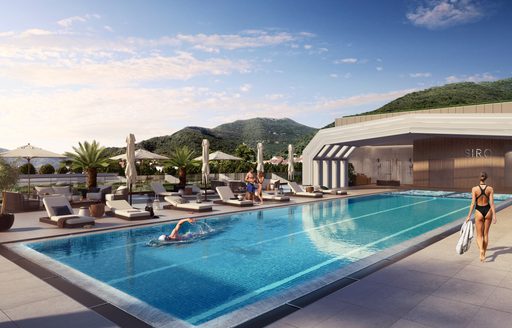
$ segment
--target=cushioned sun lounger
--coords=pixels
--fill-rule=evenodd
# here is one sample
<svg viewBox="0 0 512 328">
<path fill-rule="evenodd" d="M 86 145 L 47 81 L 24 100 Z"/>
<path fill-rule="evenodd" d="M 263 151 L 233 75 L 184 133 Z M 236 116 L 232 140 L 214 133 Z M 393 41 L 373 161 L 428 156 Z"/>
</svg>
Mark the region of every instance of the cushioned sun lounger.
<svg viewBox="0 0 512 328">
<path fill-rule="evenodd" d="M 163 209 L 171 209 L 184 210 L 201 212 L 212 211 L 212 205 L 210 204 L 199 203 L 191 202 L 181 197 L 177 196 L 166 196 L 164 198 L 168 205 L 164 204 Z"/>
<path fill-rule="evenodd" d="M 229 205 L 240 206 L 252 206 L 254 201 L 250 200 L 238 200 L 233 193 L 229 186 L 219 186 L 217 187 L 216 188 L 217 192 L 219 195 L 223 204 Z"/>
<path fill-rule="evenodd" d="M 295 182 L 289 182 L 288 184 L 291 190 L 295 196 L 299 196 L 315 198 L 319 198 L 323 197 L 323 194 L 320 192 L 307 192 L 302 189 L 302 187 Z"/>
<path fill-rule="evenodd" d="M 105 203 L 110 209 L 116 217 L 126 220 L 141 220 L 150 218 L 150 212 L 134 208 L 125 200 L 112 200 Z"/>
<path fill-rule="evenodd" d="M 43 199 L 43 203 L 45 207 L 48 217 L 40 218 L 40 222 L 56 225 L 61 228 L 72 227 L 81 227 L 85 225 L 94 225 L 95 223 L 94 218 L 85 216 L 80 216 L 75 214 L 68 200 L 65 196 L 61 195 L 57 195 L 53 196 L 48 196 Z"/>
</svg>

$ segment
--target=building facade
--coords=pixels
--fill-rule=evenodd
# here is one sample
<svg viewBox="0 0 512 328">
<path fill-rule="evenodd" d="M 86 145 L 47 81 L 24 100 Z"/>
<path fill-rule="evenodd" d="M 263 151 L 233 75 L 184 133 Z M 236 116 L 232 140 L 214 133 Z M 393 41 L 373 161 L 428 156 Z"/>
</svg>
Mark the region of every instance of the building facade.
<svg viewBox="0 0 512 328">
<path fill-rule="evenodd" d="M 378 115 L 368 115 L 336 119 L 336 127 L 320 130 L 303 151 L 303 184 L 322 185 L 329 187 L 348 187 L 348 172 L 349 162 L 353 165 L 355 173 L 364 174 L 374 183 L 378 181 L 385 184 L 387 182 L 415 187 L 441 189 L 466 189 L 477 184 L 480 171 L 487 171 L 490 183 L 500 192 L 512 192 L 512 102 L 468 106 Z"/>
</svg>

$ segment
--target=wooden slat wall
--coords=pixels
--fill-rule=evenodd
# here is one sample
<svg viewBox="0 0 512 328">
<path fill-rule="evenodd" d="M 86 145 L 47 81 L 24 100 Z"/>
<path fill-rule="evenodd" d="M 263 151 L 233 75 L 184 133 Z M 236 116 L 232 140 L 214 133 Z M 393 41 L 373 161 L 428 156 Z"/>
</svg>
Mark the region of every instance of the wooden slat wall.
<svg viewBox="0 0 512 328">
<path fill-rule="evenodd" d="M 414 142 L 414 165 L 413 169 L 414 175 L 414 184 L 418 186 L 438 188 L 469 188 L 477 184 L 479 175 L 481 171 L 486 171 L 489 176 L 488 183 L 494 186 L 497 191 L 504 188 L 505 170 L 505 150 L 510 148 L 511 141 L 490 139 L 460 138 L 430 138 L 428 139 L 418 140 Z M 492 149 L 492 154 L 486 158 L 482 157 L 466 157 L 465 149 Z"/>
</svg>

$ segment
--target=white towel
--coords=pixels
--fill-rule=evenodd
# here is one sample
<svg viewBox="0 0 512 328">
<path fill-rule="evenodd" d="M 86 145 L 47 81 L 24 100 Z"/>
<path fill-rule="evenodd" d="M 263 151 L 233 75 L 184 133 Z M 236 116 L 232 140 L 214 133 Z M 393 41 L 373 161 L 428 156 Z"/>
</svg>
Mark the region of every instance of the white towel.
<svg viewBox="0 0 512 328">
<path fill-rule="evenodd" d="M 474 225 L 472 221 L 471 220 L 463 223 L 461 227 L 460 233 L 460 237 L 458 241 L 456 246 L 456 250 L 457 254 L 462 254 L 468 251 L 470 247 L 471 241 L 474 235 Z"/>
</svg>

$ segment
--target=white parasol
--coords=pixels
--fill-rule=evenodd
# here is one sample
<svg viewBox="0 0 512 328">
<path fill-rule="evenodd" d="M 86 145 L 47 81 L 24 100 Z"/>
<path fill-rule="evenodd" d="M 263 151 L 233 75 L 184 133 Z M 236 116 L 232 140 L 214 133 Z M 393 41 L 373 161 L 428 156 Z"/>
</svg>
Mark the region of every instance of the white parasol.
<svg viewBox="0 0 512 328">
<path fill-rule="evenodd" d="M 264 172 L 263 153 L 263 145 L 262 143 L 258 143 L 257 146 L 257 172 Z"/>
<path fill-rule="evenodd" d="M 135 138 L 133 134 L 130 134 L 126 140 L 127 144 L 126 159 L 126 163 L 125 174 L 127 182 L 127 186 L 129 187 L 130 199 L 130 205 L 132 202 L 132 184 L 136 182 L 137 174 L 135 164 Z"/>
<path fill-rule="evenodd" d="M 65 158 L 65 155 L 59 154 L 36 147 L 35 147 L 28 143 L 27 145 L 20 147 L 16 149 L 0 153 L 0 157 L 9 158 L 23 158 L 27 159 L 28 163 L 28 189 L 30 194 L 30 163 L 31 159 L 36 158 Z"/>
<path fill-rule="evenodd" d="M 288 180 L 293 181 L 294 177 L 294 149 L 292 144 L 289 144 L 288 147 Z"/>
</svg>

